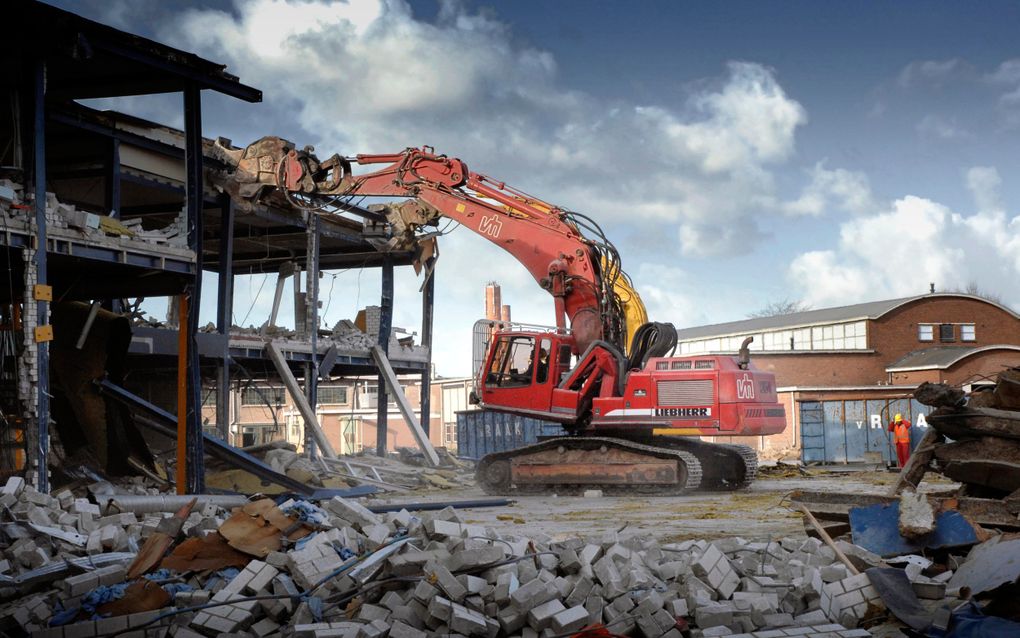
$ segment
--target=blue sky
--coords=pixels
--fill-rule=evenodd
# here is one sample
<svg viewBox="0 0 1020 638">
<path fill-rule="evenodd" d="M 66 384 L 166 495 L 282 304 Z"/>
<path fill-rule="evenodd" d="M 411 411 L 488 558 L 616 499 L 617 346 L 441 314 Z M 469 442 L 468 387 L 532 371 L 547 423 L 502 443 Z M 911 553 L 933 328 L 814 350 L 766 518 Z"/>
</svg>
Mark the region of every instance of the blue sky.
<svg viewBox="0 0 1020 638">
<path fill-rule="evenodd" d="M 930 281 L 941 290 L 977 286 L 1020 310 L 1020 222 L 1017 218 L 1020 121 L 1020 57 L 1014 45 L 1020 9 L 1016 3 L 622 2 L 332 2 L 328 0 L 166 3 L 114 1 L 57 4 L 102 21 L 226 63 L 242 80 L 265 90 L 265 103 L 252 106 L 209 94 L 205 102 L 205 135 L 230 137 L 239 145 L 270 133 L 315 146 L 323 155 L 388 152 L 427 143 L 523 190 L 598 218 L 616 244 L 654 319 L 684 326 L 738 319 L 776 299 L 799 299 L 815 308 L 926 292 Z M 497 279 L 518 320 L 550 322 L 552 303 L 515 262 L 463 229 L 443 238 L 438 275 L 437 338 L 446 346 L 435 354 L 440 375 L 468 373 L 470 321 L 481 314 L 484 282 Z M 339 274 L 326 320 L 329 325 L 379 297 L 376 272 Z M 180 123 L 179 100 L 159 98 L 103 103 L 169 124 Z M 414 329 L 420 317 L 412 274 L 399 274 L 396 323 Z M 255 303 L 248 323 L 262 322 L 270 300 L 265 292 Z M 236 307 L 249 308 L 249 282 L 239 281 Z"/>
</svg>

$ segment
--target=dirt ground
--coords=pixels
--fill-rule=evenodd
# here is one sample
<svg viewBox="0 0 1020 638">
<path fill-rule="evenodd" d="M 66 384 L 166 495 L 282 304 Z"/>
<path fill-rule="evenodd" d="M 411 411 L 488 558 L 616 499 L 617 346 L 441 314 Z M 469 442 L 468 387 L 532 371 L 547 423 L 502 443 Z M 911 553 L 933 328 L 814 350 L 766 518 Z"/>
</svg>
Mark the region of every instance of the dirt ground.
<svg viewBox="0 0 1020 638">
<path fill-rule="evenodd" d="M 786 467 L 765 472 L 750 488 L 736 492 L 707 492 L 673 497 L 623 496 L 606 496 L 598 498 L 550 495 L 513 497 L 514 502 L 511 506 L 463 509 L 460 513 L 465 522 L 489 526 L 502 533 L 516 533 L 532 536 L 543 533 L 555 539 L 573 536 L 592 536 L 615 531 L 654 537 L 663 542 L 736 536 L 749 540 L 804 536 L 802 516 L 789 508 L 785 497 L 795 489 L 849 493 L 885 493 L 898 475 L 885 471 L 853 471 L 842 468 L 823 469 Z M 376 502 L 445 501 L 489 498 L 477 487 L 393 496 Z"/>
</svg>

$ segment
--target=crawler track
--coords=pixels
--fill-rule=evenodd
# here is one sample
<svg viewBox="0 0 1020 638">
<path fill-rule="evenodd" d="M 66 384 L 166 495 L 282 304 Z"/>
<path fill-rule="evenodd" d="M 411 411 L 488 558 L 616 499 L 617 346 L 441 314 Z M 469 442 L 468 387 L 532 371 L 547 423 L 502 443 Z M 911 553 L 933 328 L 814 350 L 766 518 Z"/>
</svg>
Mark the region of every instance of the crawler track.
<svg viewBox="0 0 1020 638">
<path fill-rule="evenodd" d="M 686 450 L 662 447 L 607 437 L 561 437 L 509 451 L 486 455 L 478 464 L 476 480 L 486 493 L 495 495 L 528 494 L 551 492 L 572 493 L 594 488 L 610 493 L 630 494 L 669 495 L 693 491 L 701 484 L 702 468 L 698 458 Z"/>
<path fill-rule="evenodd" d="M 560 437 L 509 451 L 487 454 L 478 464 L 476 480 L 486 493 L 495 495 L 555 493 L 578 493 L 585 489 L 599 489 L 612 494 L 677 495 L 700 490 L 737 490 L 748 486 L 757 475 L 757 456 L 752 448 L 742 445 L 709 443 L 688 437 L 658 437 L 641 442 L 608 437 Z"/>
</svg>

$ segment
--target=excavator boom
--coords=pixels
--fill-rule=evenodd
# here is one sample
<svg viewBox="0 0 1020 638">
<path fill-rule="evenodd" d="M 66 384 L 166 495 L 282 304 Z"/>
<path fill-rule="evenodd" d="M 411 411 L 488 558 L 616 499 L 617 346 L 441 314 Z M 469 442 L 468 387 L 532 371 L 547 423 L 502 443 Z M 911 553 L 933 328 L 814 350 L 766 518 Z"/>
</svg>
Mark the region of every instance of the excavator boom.
<svg viewBox="0 0 1020 638">
<path fill-rule="evenodd" d="M 556 327 L 548 331 L 489 327 L 475 332 L 486 339 L 487 356 L 479 370 L 473 400 L 486 408 L 561 422 L 572 436 L 487 456 L 478 463 L 478 484 L 493 494 L 590 486 L 671 494 L 701 487 L 733 489 L 748 484 L 755 476 L 756 456 L 747 446 L 701 442 L 697 436 L 749 436 L 776 433 L 785 427 L 785 410 L 776 400 L 773 374 L 751 368 L 746 341 L 739 357 L 673 358 L 677 332 L 671 324 L 648 323 L 644 305 L 621 266 L 618 253 L 593 219 L 542 200 L 469 168 L 462 160 L 438 154 L 430 147 L 408 148 L 398 153 L 318 159 L 310 148 L 299 149 L 282 138 L 266 137 L 242 150 L 216 144 L 227 171 L 218 177 L 221 187 L 241 202 L 252 204 L 263 197 L 283 197 L 292 204 L 317 213 L 332 206 L 349 211 L 352 198 L 399 197 L 404 202 L 376 207 L 395 232 L 387 244 L 391 248 L 415 248 L 442 217 L 456 222 L 513 255 L 554 299 Z M 355 175 L 354 166 L 369 169 Z"/>
</svg>

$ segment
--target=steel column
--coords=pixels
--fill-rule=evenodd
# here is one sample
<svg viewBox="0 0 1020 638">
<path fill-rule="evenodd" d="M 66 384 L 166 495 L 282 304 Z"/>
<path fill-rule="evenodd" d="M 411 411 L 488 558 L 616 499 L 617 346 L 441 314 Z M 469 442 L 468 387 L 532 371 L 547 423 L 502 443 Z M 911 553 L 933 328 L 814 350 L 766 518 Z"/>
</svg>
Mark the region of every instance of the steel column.
<svg viewBox="0 0 1020 638">
<path fill-rule="evenodd" d="M 421 373 L 420 424 L 427 437 L 430 435 L 430 403 L 432 355 L 432 340 L 434 309 L 435 281 L 434 271 L 436 258 L 429 258 L 425 263 L 424 271 L 427 278 L 424 284 L 422 299 L 422 317 L 421 336 L 422 346 L 427 349 L 426 369 Z M 440 441 L 445 446 L 445 439 L 441 436 Z"/>
<path fill-rule="evenodd" d="M 235 210 L 234 203 L 228 194 L 222 194 L 219 198 L 221 214 L 220 227 L 218 286 L 217 293 L 217 331 L 223 338 L 223 348 L 220 362 L 218 366 L 216 409 L 218 435 L 225 442 L 230 444 L 230 387 L 231 383 L 229 337 L 232 323 L 233 289 L 234 278 L 233 267 L 234 216 Z"/>
<path fill-rule="evenodd" d="M 120 151 L 120 140 L 112 137 L 109 141 L 110 146 L 108 159 L 109 167 L 106 175 L 105 204 L 107 213 L 110 217 L 117 218 L 121 218 L 121 174 Z"/>
<path fill-rule="evenodd" d="M 47 280 L 46 167 L 46 132 L 45 128 L 46 62 L 40 58 L 36 62 L 33 79 L 34 139 L 33 154 L 34 204 L 36 219 L 36 248 L 34 259 L 37 285 L 47 285 Z M 49 414 L 49 342 L 40 340 L 36 343 L 38 368 L 36 413 L 37 423 L 36 456 L 38 476 L 37 490 L 48 494 L 48 462 L 49 440 L 48 428 Z M 37 327 L 49 324 L 48 303 L 39 299 L 36 303 Z"/>
<path fill-rule="evenodd" d="M 318 311 L 320 242 L 321 220 L 319 214 L 309 213 L 306 258 L 305 315 L 305 324 L 310 343 L 311 359 L 305 366 L 305 389 L 308 402 L 313 413 L 317 407 L 318 366 L 317 359 L 317 343 L 319 316 Z M 310 458 L 315 458 L 317 454 L 314 436 L 305 429 L 305 448 Z"/>
<path fill-rule="evenodd" d="M 184 90 L 186 202 L 189 247 L 195 252 L 196 266 L 194 280 L 187 286 L 185 294 L 191 296 L 189 305 L 192 310 L 187 317 L 188 360 L 187 381 L 187 483 L 188 493 L 200 494 L 205 492 L 204 477 L 204 452 L 201 407 L 201 379 L 199 353 L 196 337 L 199 323 L 202 275 L 203 205 L 204 201 L 201 92 L 197 83 L 189 83 Z"/>
<path fill-rule="evenodd" d="M 392 319 L 394 295 L 394 273 L 392 256 L 387 253 L 383 257 L 381 273 L 381 289 L 380 316 L 378 342 L 385 354 L 389 354 L 388 349 L 392 328 Z M 388 405 L 385 380 L 381 370 L 377 376 L 377 431 L 376 452 L 379 457 L 385 457 L 387 449 Z"/>
</svg>

